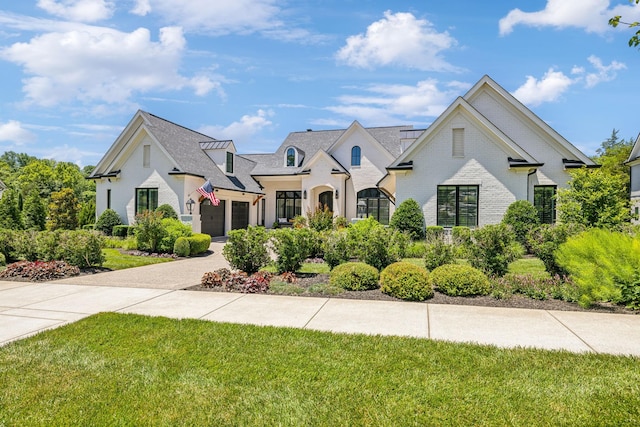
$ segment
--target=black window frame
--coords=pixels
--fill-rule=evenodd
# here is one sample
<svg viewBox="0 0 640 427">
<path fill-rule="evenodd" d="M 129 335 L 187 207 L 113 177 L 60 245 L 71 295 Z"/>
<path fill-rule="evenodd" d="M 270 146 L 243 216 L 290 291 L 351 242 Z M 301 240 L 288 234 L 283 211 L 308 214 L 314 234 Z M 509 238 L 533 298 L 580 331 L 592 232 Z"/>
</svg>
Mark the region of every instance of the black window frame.
<svg viewBox="0 0 640 427">
<path fill-rule="evenodd" d="M 302 214 L 302 191 L 298 190 L 286 190 L 282 191 L 276 191 L 276 219 L 278 222 L 280 218 L 286 218 L 288 222 L 293 219 L 293 218 Z M 287 202 L 293 201 L 292 205 Z"/>
<path fill-rule="evenodd" d="M 152 188 L 135 188 L 135 214 L 137 215 L 145 211 L 152 211 L 158 208 L 158 190 L 157 186 Z M 141 200 L 140 193 L 146 193 L 145 197 L 146 201 L 146 206 L 141 208 Z M 155 200 L 151 196 L 155 192 Z M 154 206 L 154 200 L 156 205 Z"/>
<path fill-rule="evenodd" d="M 352 147 L 351 152 L 351 166 L 361 166 L 361 150 L 360 146 L 356 146 L 358 145 Z"/>
<path fill-rule="evenodd" d="M 358 191 L 356 196 L 356 210 L 358 218 L 365 218 L 372 217 L 381 224 L 388 225 L 390 218 L 390 200 L 386 195 L 377 188 L 372 187 Z M 381 212 L 387 213 L 382 215 Z"/>
<path fill-rule="evenodd" d="M 226 152 L 226 172 L 232 174 L 234 173 L 234 156 L 232 152 Z"/>
<path fill-rule="evenodd" d="M 439 185 L 437 188 L 437 225 L 447 228 L 457 226 L 465 226 L 473 228 L 478 226 L 479 208 L 479 185 Z M 469 204 L 465 204 L 463 199 L 468 196 L 467 192 L 475 189 L 475 206 L 469 206 Z M 453 199 L 450 197 L 443 197 L 447 193 L 454 192 Z M 470 222 L 470 218 L 476 219 Z"/>
<path fill-rule="evenodd" d="M 556 221 L 556 203 L 557 185 L 536 185 L 534 188 L 534 206 L 538 214 L 541 224 L 554 224 Z M 549 194 L 544 194 L 551 190 Z"/>
</svg>

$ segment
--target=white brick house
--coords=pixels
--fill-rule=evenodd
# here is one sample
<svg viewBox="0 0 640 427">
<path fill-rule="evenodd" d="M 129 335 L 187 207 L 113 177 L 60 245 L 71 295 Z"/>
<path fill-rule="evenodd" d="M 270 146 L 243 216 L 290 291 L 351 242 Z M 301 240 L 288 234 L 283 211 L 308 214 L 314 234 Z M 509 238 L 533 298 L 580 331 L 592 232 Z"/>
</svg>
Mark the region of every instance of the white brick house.
<svg viewBox="0 0 640 427">
<path fill-rule="evenodd" d="M 554 197 L 557 188 L 566 186 L 569 179 L 568 168 L 596 166 L 591 160 L 486 75 L 467 94 L 457 99 L 426 131 L 403 126 L 365 128 L 355 121 L 346 129 L 338 130 L 291 132 L 275 152 L 270 154 L 237 154 L 234 141 L 221 141 L 139 110 L 96 167 L 90 178 L 96 180 L 97 216 L 109 207 L 118 212 L 125 223 L 133 223 L 136 213 L 168 202 L 186 220 L 191 221 L 193 229 L 216 236 L 225 234 L 231 229 L 255 225 L 271 226 L 276 222 L 290 222 L 296 215 L 304 215 L 319 205 L 326 205 L 335 213 L 348 219 L 372 216 L 387 224 L 397 204 L 411 197 L 422 206 L 427 225 L 465 225 L 474 227 L 499 222 L 510 204 L 516 200 L 529 200 L 537 206 L 544 221 L 555 221 Z M 189 215 L 186 202 L 199 197 L 196 190 L 207 178 L 213 185 L 221 206 L 214 206 L 201 198 Z"/>
<path fill-rule="evenodd" d="M 422 206 L 427 224 L 449 227 L 460 225 L 475 227 L 500 222 L 508 206 L 516 200 L 528 200 L 537 207 L 544 222 L 555 222 L 555 205 L 554 198 L 557 188 L 566 186 L 570 178 L 569 169 L 582 166 L 591 167 L 596 166 L 587 156 L 570 143 L 490 78 L 486 75 L 463 96 L 455 100 L 439 118 L 401 155 L 388 167 L 388 173 L 379 186 L 395 189 L 397 203 L 412 197 Z"/>
<path fill-rule="evenodd" d="M 635 142 L 629 157 L 625 163 L 626 165 L 630 166 L 630 199 L 631 211 L 634 216 L 633 223 L 640 223 L 640 148 L 640 135 L 638 135 Z"/>
</svg>

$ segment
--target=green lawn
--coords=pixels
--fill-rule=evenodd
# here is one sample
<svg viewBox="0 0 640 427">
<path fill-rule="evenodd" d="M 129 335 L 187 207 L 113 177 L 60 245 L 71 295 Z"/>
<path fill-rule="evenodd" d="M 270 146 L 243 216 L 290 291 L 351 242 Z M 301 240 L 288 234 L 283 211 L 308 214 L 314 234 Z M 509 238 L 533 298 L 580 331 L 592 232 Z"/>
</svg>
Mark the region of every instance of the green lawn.
<svg viewBox="0 0 640 427">
<path fill-rule="evenodd" d="M 108 248 L 104 248 L 103 252 L 106 258 L 105 262 L 103 263 L 103 267 L 114 270 L 118 270 L 165 262 L 174 260 L 170 258 L 147 257 L 122 254 L 118 249 Z"/>
<path fill-rule="evenodd" d="M 252 425 L 319 426 L 376 425 L 638 425 L 640 421 L 640 371 L 638 358 L 518 349 L 507 349 L 406 338 L 335 334 L 284 328 L 262 327 L 105 313 L 1 347 L 0 354 L 0 425 Z"/>
</svg>

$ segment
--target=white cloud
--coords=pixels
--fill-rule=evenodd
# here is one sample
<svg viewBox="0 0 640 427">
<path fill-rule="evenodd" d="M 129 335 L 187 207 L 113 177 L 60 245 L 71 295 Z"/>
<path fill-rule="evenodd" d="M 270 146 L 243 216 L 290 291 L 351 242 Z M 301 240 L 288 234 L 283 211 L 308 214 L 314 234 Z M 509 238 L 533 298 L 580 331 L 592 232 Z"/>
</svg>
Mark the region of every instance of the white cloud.
<svg viewBox="0 0 640 427">
<path fill-rule="evenodd" d="M 363 68 L 373 68 L 377 66 L 387 66 L 392 65 L 427 71 L 455 71 L 458 69 L 447 62 L 439 55 L 444 51 L 451 48 L 457 44 L 456 40 L 446 32 L 438 33 L 430 22 L 424 19 L 417 19 L 412 13 L 399 13 L 393 14 L 387 10 L 382 19 L 371 24 L 367 29 L 366 34 L 360 34 L 348 37 L 345 45 L 335 54 L 338 61 L 354 67 Z"/>
<path fill-rule="evenodd" d="M 51 14 L 57 16 L 73 21 L 84 22 L 94 22 L 110 18 L 113 14 L 115 6 L 113 2 L 102 0 L 38 0 L 37 6 Z"/>
<path fill-rule="evenodd" d="M 547 71 L 543 77 L 539 80 L 532 76 L 527 76 L 526 83 L 512 93 L 520 102 L 530 106 L 536 106 L 546 102 L 553 102 L 558 100 L 569 88 L 575 81 L 568 77 L 560 71 L 556 71 L 552 68 Z"/>
<path fill-rule="evenodd" d="M 609 28 L 608 19 L 616 15 L 621 15 L 628 21 L 634 21 L 640 19 L 640 8 L 636 5 L 618 5 L 610 9 L 610 0 L 548 0 L 544 9 L 536 12 L 525 12 L 519 9 L 513 9 L 499 21 L 499 30 L 501 35 L 506 35 L 512 32 L 516 25 L 523 25 L 535 27 L 551 26 L 558 28 L 574 27 L 583 29 L 588 32 L 603 33 Z"/>
<path fill-rule="evenodd" d="M 19 146 L 36 140 L 36 135 L 24 128 L 21 122 L 13 120 L 9 120 L 8 122 L 4 123 L 0 123 L 0 141 L 13 143 Z"/>
<path fill-rule="evenodd" d="M 400 122 L 404 123 L 410 119 L 430 117 L 436 117 L 442 113 L 463 87 L 470 87 L 457 82 L 451 85 L 447 85 L 447 89 L 443 90 L 438 87 L 438 81 L 434 79 L 419 81 L 415 86 L 403 85 L 384 85 L 380 84 L 367 87 L 365 95 L 344 95 L 339 98 L 340 105 L 327 107 L 326 109 L 335 113 L 359 120 L 365 125 L 396 125 Z"/>
<path fill-rule="evenodd" d="M 166 21 L 182 27 L 189 32 L 205 32 L 217 34 L 240 33 L 249 33 L 284 26 L 277 17 L 280 12 L 277 0 L 245 0 L 223 1 L 199 0 L 138 0 L 132 12 L 141 15 L 152 13 L 157 13 Z"/>
<path fill-rule="evenodd" d="M 202 126 L 198 131 L 204 134 L 221 140 L 230 139 L 238 146 L 249 145 L 253 136 L 273 124 L 268 118 L 274 115 L 273 111 L 260 109 L 253 115 L 245 115 L 238 121 L 234 122 L 227 126 L 212 125 Z"/>
<path fill-rule="evenodd" d="M 159 42 L 152 41 L 149 30 L 143 28 L 127 33 L 103 27 L 94 27 L 85 25 L 69 31 L 46 33 L 33 38 L 28 42 L 16 43 L 0 51 L 0 58 L 22 66 L 26 75 L 23 88 L 28 103 L 46 106 L 51 106 L 76 99 L 87 102 L 99 101 L 111 104 L 118 103 L 127 103 L 134 92 L 143 93 L 153 91 L 176 90 L 191 88 L 200 96 L 220 86 L 205 75 L 186 77 L 179 73 L 180 62 L 187 45 L 182 30 L 176 27 L 167 27 L 160 29 Z"/>
<path fill-rule="evenodd" d="M 616 71 L 626 69 L 626 65 L 617 61 L 613 61 L 608 65 L 604 65 L 600 59 L 594 55 L 590 55 L 588 60 L 597 71 L 593 73 L 587 73 L 585 77 L 586 83 L 586 87 L 590 88 L 602 82 L 612 81 L 617 75 Z"/>
</svg>

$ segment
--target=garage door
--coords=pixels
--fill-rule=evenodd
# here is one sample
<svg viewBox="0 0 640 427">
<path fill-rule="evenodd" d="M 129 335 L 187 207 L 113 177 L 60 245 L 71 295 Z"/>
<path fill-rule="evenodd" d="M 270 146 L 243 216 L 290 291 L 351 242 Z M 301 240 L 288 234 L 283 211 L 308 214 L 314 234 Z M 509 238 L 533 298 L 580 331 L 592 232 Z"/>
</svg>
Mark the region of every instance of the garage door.
<svg viewBox="0 0 640 427">
<path fill-rule="evenodd" d="M 247 228 L 249 221 L 249 202 L 244 202 L 232 201 L 232 220 L 231 229 Z"/>
<path fill-rule="evenodd" d="M 224 236 L 225 232 L 224 226 L 225 224 L 225 201 L 221 200 L 218 206 L 212 206 L 209 200 L 205 200 L 200 206 L 201 218 L 201 232 L 209 235 L 213 237 L 218 236 Z"/>
</svg>

